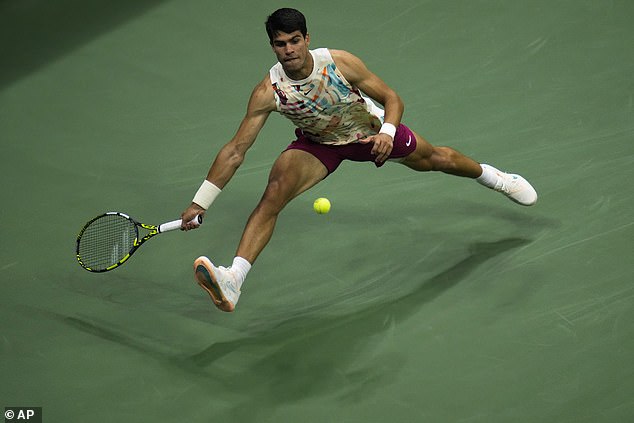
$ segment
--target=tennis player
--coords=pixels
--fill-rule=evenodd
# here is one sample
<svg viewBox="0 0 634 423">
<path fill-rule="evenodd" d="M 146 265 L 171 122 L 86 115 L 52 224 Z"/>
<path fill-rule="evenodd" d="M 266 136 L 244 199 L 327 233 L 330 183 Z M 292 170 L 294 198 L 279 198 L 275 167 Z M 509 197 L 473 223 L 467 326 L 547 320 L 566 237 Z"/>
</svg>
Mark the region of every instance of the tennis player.
<svg viewBox="0 0 634 423">
<path fill-rule="evenodd" d="M 296 139 L 283 151 L 271 168 L 267 188 L 248 220 L 232 264 L 228 267 L 216 266 L 204 255 L 194 261 L 195 278 L 199 285 L 208 292 L 216 306 L 223 311 L 233 311 L 239 299 L 242 285 L 251 267 L 272 236 L 278 215 L 290 201 L 334 172 L 343 160 L 374 163 L 377 168 L 389 161 L 399 163 L 417 171 L 438 171 L 475 180 L 485 186 L 501 193 L 517 203 L 529 207 L 537 202 L 537 193 L 523 177 L 503 172 L 487 164 L 481 164 L 449 147 L 435 147 L 401 122 L 404 106 L 399 96 L 381 79 L 367 68 L 363 61 L 349 52 L 323 48 L 309 50 L 310 40 L 304 15 L 296 9 L 282 8 L 270 15 L 266 22 L 266 30 L 277 62 L 252 92 L 245 115 L 234 136 L 217 154 L 204 181 L 195 195 L 191 204 L 182 214 L 183 222 L 188 222 L 208 209 L 242 163 L 271 112 L 277 112 L 294 122 Z M 182 230 L 194 229 L 194 224 L 183 223 Z"/>
</svg>

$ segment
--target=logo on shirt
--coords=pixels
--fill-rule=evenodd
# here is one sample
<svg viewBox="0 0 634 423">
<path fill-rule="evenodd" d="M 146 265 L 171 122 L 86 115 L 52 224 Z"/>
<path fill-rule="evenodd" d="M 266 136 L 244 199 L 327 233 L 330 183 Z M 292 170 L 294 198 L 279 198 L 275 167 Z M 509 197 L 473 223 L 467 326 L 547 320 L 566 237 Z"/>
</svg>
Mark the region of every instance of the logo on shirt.
<svg viewBox="0 0 634 423">
<path fill-rule="evenodd" d="M 313 84 L 311 84 L 306 86 L 298 85 L 291 85 L 294 90 L 299 93 L 305 96 L 308 96 L 315 87 Z"/>
</svg>

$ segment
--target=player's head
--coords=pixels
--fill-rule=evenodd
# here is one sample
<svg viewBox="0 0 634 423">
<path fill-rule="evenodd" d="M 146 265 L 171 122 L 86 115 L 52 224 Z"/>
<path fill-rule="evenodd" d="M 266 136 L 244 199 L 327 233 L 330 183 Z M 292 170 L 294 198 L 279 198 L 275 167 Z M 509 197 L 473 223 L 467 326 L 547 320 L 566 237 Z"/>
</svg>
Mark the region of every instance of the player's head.
<svg viewBox="0 0 634 423">
<path fill-rule="evenodd" d="M 302 13 L 294 9 L 284 8 L 276 11 L 268 17 L 266 24 L 266 29 L 269 36 L 272 49 L 287 75 L 291 78 L 296 79 L 301 79 L 306 77 L 312 71 L 313 65 L 312 57 L 309 51 L 310 36 L 307 33 L 305 18 Z"/>
<path fill-rule="evenodd" d="M 290 34 L 296 31 L 299 31 L 305 39 L 307 32 L 306 20 L 303 14 L 298 10 L 290 8 L 281 8 L 272 13 L 267 19 L 265 23 L 267 33 L 271 44 L 273 44 L 274 39 L 279 32 Z"/>
</svg>

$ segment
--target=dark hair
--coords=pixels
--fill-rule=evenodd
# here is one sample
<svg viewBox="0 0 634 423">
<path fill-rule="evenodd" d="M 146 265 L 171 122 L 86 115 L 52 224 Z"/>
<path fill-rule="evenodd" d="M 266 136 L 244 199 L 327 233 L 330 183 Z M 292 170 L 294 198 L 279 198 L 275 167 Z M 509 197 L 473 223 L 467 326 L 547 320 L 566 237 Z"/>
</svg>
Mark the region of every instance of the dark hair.
<svg viewBox="0 0 634 423">
<path fill-rule="evenodd" d="M 289 34 L 295 31 L 299 30 L 305 38 L 307 34 L 306 20 L 303 14 L 298 10 L 290 8 L 281 8 L 269 15 L 265 23 L 267 34 L 272 45 L 273 39 L 277 34 L 279 32 L 283 32 Z"/>
</svg>

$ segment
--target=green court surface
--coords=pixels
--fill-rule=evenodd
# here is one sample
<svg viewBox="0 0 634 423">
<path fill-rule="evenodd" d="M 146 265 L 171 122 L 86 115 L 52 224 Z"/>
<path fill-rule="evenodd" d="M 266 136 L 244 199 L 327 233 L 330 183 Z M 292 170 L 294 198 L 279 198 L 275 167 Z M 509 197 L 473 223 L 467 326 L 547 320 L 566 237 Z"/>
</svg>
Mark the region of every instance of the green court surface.
<svg viewBox="0 0 634 423">
<path fill-rule="evenodd" d="M 0 259 L 0 406 L 43 406 L 44 422 L 634 422 L 634 195 L 629 183 L 634 176 L 634 3 L 628 0 L 454 0 L 271 2 L 36 0 L 0 0 L 0 152 L 3 202 Z M 176 219 L 191 200 L 218 149 L 234 134 L 252 88 L 275 62 L 262 24 L 270 12 L 284 6 L 299 7 L 307 16 L 312 46 L 351 50 L 400 94 L 407 106 L 403 121 L 436 145 L 449 145 L 476 159 L 526 176 L 538 190 L 541 199 L 535 207 L 521 207 L 472 181 L 439 174 L 416 173 L 395 163 L 376 170 L 372 164 L 345 163 L 337 172 L 290 204 L 280 217 L 274 237 L 249 274 L 236 313 L 221 314 L 193 281 L 192 260 L 204 253 L 220 264 L 229 265 L 247 218 L 262 193 L 271 164 L 292 139 L 291 123 L 273 114 L 242 167 L 207 214 L 204 226 L 197 231 L 168 233 L 150 241 L 124 266 L 106 274 L 92 274 L 79 268 L 74 253 L 76 234 L 89 217 L 115 209 L 151 224 Z M 329 197 L 333 208 L 327 216 L 314 214 L 311 204 L 316 197 Z"/>
</svg>

